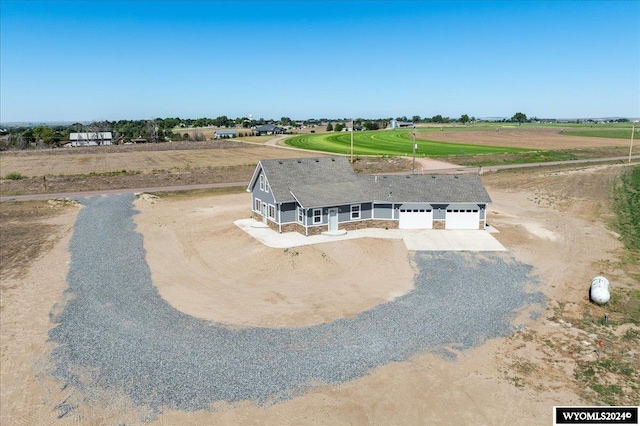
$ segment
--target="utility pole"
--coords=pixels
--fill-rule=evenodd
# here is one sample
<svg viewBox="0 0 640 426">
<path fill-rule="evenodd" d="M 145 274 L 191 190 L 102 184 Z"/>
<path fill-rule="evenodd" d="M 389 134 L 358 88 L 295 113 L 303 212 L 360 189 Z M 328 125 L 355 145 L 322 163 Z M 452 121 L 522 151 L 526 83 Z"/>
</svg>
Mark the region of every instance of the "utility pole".
<svg viewBox="0 0 640 426">
<path fill-rule="evenodd" d="M 351 129 L 351 141 L 350 145 L 351 151 L 350 161 L 353 165 L 353 158 L 354 140 L 354 120 L 352 116 Z"/>
<path fill-rule="evenodd" d="M 413 174 L 415 174 L 415 164 L 416 146 L 416 141 L 415 143 L 416 135 L 415 126 L 413 126 L 412 138 L 413 154 L 412 173 Z"/>
<path fill-rule="evenodd" d="M 632 153 L 634 134 L 635 130 L 635 126 L 633 123 L 632 128 L 631 137 L 629 155 L 628 162 L 631 162 Z"/>
</svg>

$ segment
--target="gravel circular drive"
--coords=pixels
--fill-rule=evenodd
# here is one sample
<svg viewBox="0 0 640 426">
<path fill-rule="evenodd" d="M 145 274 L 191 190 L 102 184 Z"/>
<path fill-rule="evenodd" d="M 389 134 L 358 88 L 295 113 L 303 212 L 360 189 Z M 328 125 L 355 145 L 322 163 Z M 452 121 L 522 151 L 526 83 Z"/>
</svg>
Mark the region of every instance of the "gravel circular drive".
<svg viewBox="0 0 640 426">
<path fill-rule="evenodd" d="M 414 291 L 348 319 L 339 319 L 330 323 L 302 328 L 239 328 L 195 318 L 179 312 L 162 299 L 152 284 L 141 235 L 135 231 L 133 194 L 87 198 L 75 225 L 70 245 L 71 257 L 66 304 L 59 315 L 51 314 L 56 327 L 50 331 L 50 340 L 56 344 L 52 354 L 54 374 L 81 391 L 83 395 L 110 395 L 124 392 L 137 406 L 157 412 L 164 407 L 181 410 L 207 409 L 213 402 L 251 400 L 257 403 L 272 403 L 291 398 L 320 383 L 337 384 L 363 376 L 374 368 L 427 351 L 453 356 L 444 346 L 462 350 L 479 345 L 487 339 L 512 333 L 514 313 L 520 308 L 533 306 L 538 313 L 545 300 L 539 291 L 527 291 L 538 283 L 529 266 L 518 262 L 507 254 L 485 254 L 442 252 L 416 252 L 415 261 L 419 271 Z"/>
</svg>

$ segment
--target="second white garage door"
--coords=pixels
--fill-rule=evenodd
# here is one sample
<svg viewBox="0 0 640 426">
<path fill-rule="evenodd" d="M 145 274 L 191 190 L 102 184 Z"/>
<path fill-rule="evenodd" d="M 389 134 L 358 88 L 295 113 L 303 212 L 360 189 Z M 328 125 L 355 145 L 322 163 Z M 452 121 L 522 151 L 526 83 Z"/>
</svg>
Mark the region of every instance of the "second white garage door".
<svg viewBox="0 0 640 426">
<path fill-rule="evenodd" d="M 399 229 L 433 229 L 433 214 L 431 209 L 400 209 L 399 216 Z"/>
<path fill-rule="evenodd" d="M 478 209 L 447 209 L 446 214 L 445 229 L 479 229 L 480 214 Z"/>
</svg>

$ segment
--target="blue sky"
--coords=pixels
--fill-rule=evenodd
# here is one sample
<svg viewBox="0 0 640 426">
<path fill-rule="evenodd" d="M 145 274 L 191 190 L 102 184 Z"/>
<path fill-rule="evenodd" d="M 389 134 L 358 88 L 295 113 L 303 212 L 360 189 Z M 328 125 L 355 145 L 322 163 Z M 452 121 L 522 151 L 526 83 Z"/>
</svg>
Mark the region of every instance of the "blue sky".
<svg viewBox="0 0 640 426">
<path fill-rule="evenodd" d="M 463 114 L 476 117 L 509 116 L 519 111 L 531 116 L 563 118 L 620 116 L 640 117 L 640 1 L 429 2 L 339 1 L 219 1 L 0 1 L 0 121 L 77 121 L 182 117 L 253 116 L 257 118 L 383 117 L 444 115 L 456 118 Z"/>
</svg>

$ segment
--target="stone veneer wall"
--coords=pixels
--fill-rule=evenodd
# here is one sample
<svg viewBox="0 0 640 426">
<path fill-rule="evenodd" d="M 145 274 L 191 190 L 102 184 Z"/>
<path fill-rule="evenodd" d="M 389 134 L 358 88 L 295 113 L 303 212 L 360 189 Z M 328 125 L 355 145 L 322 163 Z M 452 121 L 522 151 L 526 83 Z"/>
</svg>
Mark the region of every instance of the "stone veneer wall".
<svg viewBox="0 0 640 426">
<path fill-rule="evenodd" d="M 340 223 L 337 229 L 349 231 L 359 229 L 372 228 L 397 229 L 399 224 L 399 220 L 362 220 L 357 222 Z M 298 232 L 305 236 L 305 228 L 300 224 L 296 223 L 282 224 L 282 232 Z M 326 223 L 320 226 L 309 226 L 308 235 L 319 235 L 329 229 Z M 433 229 L 441 230 L 445 229 L 445 220 L 433 220 Z M 280 232 L 278 225 L 271 220 L 267 220 L 268 226 L 276 232 Z M 262 221 L 262 216 L 254 212 L 252 217 L 258 221 Z M 479 225 L 479 229 L 485 229 L 485 220 L 480 220 Z"/>
<path fill-rule="evenodd" d="M 395 229 L 397 229 L 399 224 L 399 220 L 377 220 L 374 219 L 370 220 L 363 220 L 355 222 L 343 223 L 339 224 L 338 228 L 349 231 L 353 230 L 369 228 Z"/>
<path fill-rule="evenodd" d="M 362 220 L 356 222 L 340 223 L 338 227 L 339 230 L 347 230 L 347 231 L 359 229 L 372 228 L 397 229 L 399 222 L 396 220 Z M 305 236 L 305 227 L 298 223 L 282 224 L 282 232 L 298 232 Z M 310 226 L 308 230 L 308 235 L 319 235 L 329 229 L 327 223 L 320 226 Z M 270 220 L 266 220 L 269 227 L 279 233 L 279 230 L 278 224 Z M 253 218 L 258 221 L 262 222 L 262 216 L 254 212 L 253 214 Z"/>
</svg>

